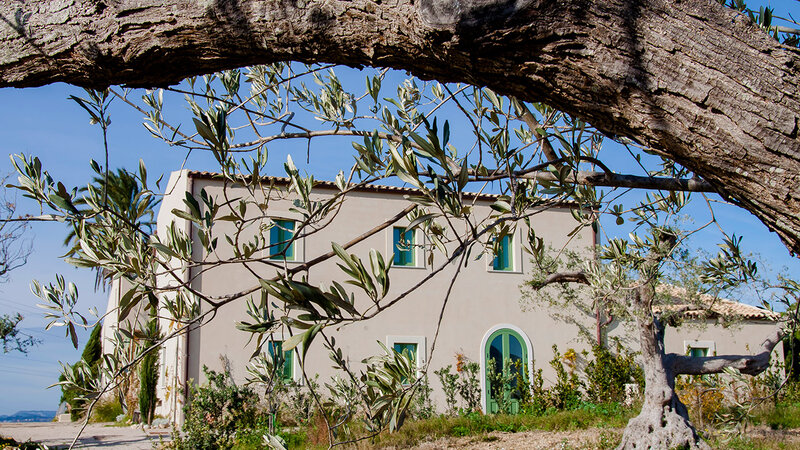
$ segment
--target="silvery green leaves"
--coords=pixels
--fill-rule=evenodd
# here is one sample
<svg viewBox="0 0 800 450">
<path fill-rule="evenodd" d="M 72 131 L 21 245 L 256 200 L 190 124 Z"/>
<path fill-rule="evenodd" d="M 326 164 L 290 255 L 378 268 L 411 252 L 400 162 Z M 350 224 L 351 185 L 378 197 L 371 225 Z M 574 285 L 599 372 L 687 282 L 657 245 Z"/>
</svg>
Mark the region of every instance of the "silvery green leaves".
<svg viewBox="0 0 800 450">
<path fill-rule="evenodd" d="M 367 175 L 375 176 L 379 175 L 386 169 L 387 165 L 384 156 L 383 139 L 381 139 L 377 130 L 370 134 L 366 134 L 363 139 L 363 145 L 355 141 L 351 143 L 354 149 L 358 152 L 358 156 L 355 157 L 356 163 L 361 172 Z"/>
<path fill-rule="evenodd" d="M 36 305 L 46 311 L 44 315 L 45 319 L 49 321 L 44 329 L 48 330 L 54 326 L 65 327 L 65 334 L 71 341 L 74 348 L 78 348 L 78 339 L 76 325 L 86 329 L 92 326 L 84 315 L 75 310 L 78 297 L 78 290 L 74 283 L 64 281 L 64 277 L 57 274 L 55 283 L 44 285 L 33 279 L 31 286 L 31 292 L 45 303 Z M 92 310 L 92 315 L 96 317 L 96 311 Z"/>
<path fill-rule="evenodd" d="M 735 235 L 724 237 L 723 243 L 719 244 L 720 250 L 716 256 L 704 262 L 703 267 L 703 271 L 700 275 L 701 279 L 704 283 L 716 284 L 722 289 L 730 288 L 756 279 L 758 272 L 758 267 L 756 262 L 750 259 L 749 255 L 745 255 L 741 248 L 742 237 L 738 237 Z"/>
<path fill-rule="evenodd" d="M 228 126 L 227 119 L 227 109 L 223 107 L 219 106 L 204 110 L 199 108 L 194 110 L 195 114 L 199 117 L 193 119 L 194 124 L 197 132 L 205 141 L 223 170 L 230 167 L 229 154 L 230 145 L 228 137 L 229 132 L 233 138 L 233 130 Z"/>
<path fill-rule="evenodd" d="M 406 351 L 399 353 L 393 349 L 388 349 L 382 342 L 377 341 L 385 354 L 368 358 L 361 362 L 368 366 L 361 376 L 361 382 L 366 386 L 365 397 L 367 408 L 367 417 L 364 423 L 369 431 L 379 431 L 386 428 L 393 432 L 402 426 L 407 411 L 418 385 L 416 364 L 411 355 Z"/>
<path fill-rule="evenodd" d="M 91 183 L 80 189 L 67 190 L 63 184 L 54 182 L 37 158 L 14 156 L 12 160 L 18 172 L 20 187 L 28 197 L 36 199 L 41 205 L 49 208 L 50 218 L 68 223 L 72 227 L 65 242 L 68 248 L 64 259 L 75 266 L 94 269 L 103 280 L 126 278 L 137 289 L 137 293 L 124 296 L 121 312 L 123 319 L 129 310 L 137 306 L 142 298 L 147 298 L 147 307 L 155 307 L 157 302 L 151 290 L 145 286 L 154 286 L 154 266 L 158 263 L 150 245 L 150 237 L 154 227 L 154 209 L 158 203 L 158 198 L 147 186 L 147 170 L 141 161 L 137 173 L 124 170 L 108 171 L 93 160 L 90 164 L 95 176 Z M 48 310 L 49 326 L 64 326 L 74 346 L 77 339 L 75 327 L 90 327 L 88 320 L 74 309 L 78 290 L 59 275 L 54 283 L 43 285 L 34 281 L 32 288 L 34 294 L 46 301 L 42 306 Z M 154 240 L 154 247 L 171 256 L 177 252 Z"/>
<path fill-rule="evenodd" d="M 99 124 L 104 128 L 108 127 L 111 123 L 111 119 L 107 115 L 108 108 L 114 97 L 110 97 L 108 89 L 100 91 L 91 89 L 84 89 L 88 97 L 78 97 L 73 95 L 69 95 L 69 99 L 74 101 L 90 115 L 90 124 Z"/>
<path fill-rule="evenodd" d="M 197 227 L 198 238 L 208 254 L 217 247 L 218 238 L 213 235 L 213 226 L 221 207 L 217 202 L 215 198 L 207 193 L 203 188 L 200 193 L 200 199 L 202 203 L 202 208 L 200 203 L 191 193 L 186 192 L 183 202 L 187 211 L 176 208 L 172 210 L 172 214 L 178 217 L 194 223 Z"/>
<path fill-rule="evenodd" d="M 68 191 L 62 183 L 54 181 L 48 172 L 42 168 L 42 164 L 38 157 L 21 155 L 10 155 L 11 161 L 18 175 L 18 185 L 10 185 L 10 187 L 20 189 L 25 197 L 33 199 L 42 206 L 46 205 L 55 210 L 63 211 L 68 214 L 76 213 L 75 199 L 77 192 L 76 187 Z"/>
<path fill-rule="evenodd" d="M 369 272 L 360 258 L 353 254 L 348 254 L 345 249 L 333 241 L 331 244 L 334 251 L 341 261 L 337 265 L 344 273 L 351 278 L 344 282 L 358 287 L 376 304 L 388 294 L 389 288 L 389 272 L 390 266 L 387 266 L 381 254 L 372 248 L 369 253 L 370 268 Z M 335 289 L 340 295 L 344 295 L 344 291 L 339 284 L 334 282 L 334 286 L 331 291 Z"/>
<path fill-rule="evenodd" d="M 318 87 L 316 91 L 309 88 L 302 82 L 300 87 L 291 89 L 293 100 L 299 106 L 315 115 L 317 120 L 338 127 L 349 128 L 353 126 L 353 121 L 357 112 L 357 102 L 355 96 L 344 89 L 336 73 L 331 69 L 324 76 L 313 72 L 313 81 Z"/>
<path fill-rule="evenodd" d="M 262 348 L 268 341 L 270 335 L 278 326 L 280 322 L 276 319 L 267 302 L 266 289 L 262 291 L 261 301 L 257 304 L 251 297 L 247 301 L 247 313 L 251 321 L 236 322 L 236 329 L 249 333 L 248 345 L 255 337 L 255 348 L 251 356 L 253 358 L 262 353 Z"/>
<path fill-rule="evenodd" d="M 301 176 L 290 155 L 288 155 L 286 163 L 284 163 L 284 169 L 291 182 L 286 191 L 293 193 L 297 197 L 293 202 L 293 206 L 290 211 L 302 215 L 304 223 L 316 222 L 322 220 L 338 202 L 337 198 L 333 198 L 326 201 L 317 201 L 312 198 L 312 190 L 315 185 L 315 180 L 313 175 Z M 338 182 L 338 186 L 343 192 L 346 188 L 346 184 L 343 179 Z"/>
</svg>

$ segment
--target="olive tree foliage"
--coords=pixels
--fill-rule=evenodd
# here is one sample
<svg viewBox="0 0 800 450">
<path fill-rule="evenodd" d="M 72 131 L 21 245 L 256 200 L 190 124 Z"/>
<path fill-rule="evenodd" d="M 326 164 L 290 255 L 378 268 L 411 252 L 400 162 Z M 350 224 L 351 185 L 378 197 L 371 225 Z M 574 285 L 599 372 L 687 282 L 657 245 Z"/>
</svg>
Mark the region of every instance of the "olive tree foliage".
<svg viewBox="0 0 800 450">
<path fill-rule="evenodd" d="M 271 357 L 265 345 L 281 329 L 292 336 L 283 341 L 283 350 L 298 348 L 301 362 L 311 345 L 324 345 L 345 381 L 355 389 L 362 404 L 339 418 L 327 414 L 321 393 L 313 394 L 328 426 L 330 445 L 352 438 L 338 432 L 348 419 L 361 418 L 369 435 L 401 426 L 411 397 L 420 382 L 409 356 L 386 349 L 385 354 L 353 366 L 336 342 L 334 328 L 372 318 L 399 302 L 456 262 L 450 285 L 456 284 L 461 267 L 494 252 L 495 245 L 522 223 L 529 231 L 524 250 L 537 256 L 545 247 L 530 219 L 551 207 L 569 204 L 576 224 L 571 236 L 587 227 L 598 227 L 602 213 L 620 217 L 627 212 L 619 197 L 629 187 L 674 191 L 712 192 L 711 186 L 682 166 L 647 153 L 652 151 L 628 140 L 619 141 L 641 168 L 637 173 L 619 173 L 603 151 L 604 136 L 587 123 L 548 106 L 497 95 L 491 89 L 410 79 L 388 86 L 387 79 L 396 75 L 385 70 L 367 70 L 362 84 L 346 84 L 332 67 L 277 63 L 187 79 L 180 87 L 141 92 L 129 90 L 90 91 L 80 103 L 103 129 L 109 125 L 106 104 L 114 97 L 142 112 L 148 132 L 180 152 L 209 152 L 217 163 L 223 194 L 185 193 L 184 209 L 173 209 L 173 216 L 192 222 L 193 236 L 174 225 L 158 236 L 138 223 L 155 193 L 142 163 L 134 175 L 138 193 L 124 211 L 110 206 L 106 189 L 70 190 L 52 178 L 35 156 L 15 156 L 20 188 L 57 218 L 71 224 L 75 237 L 68 261 L 78 266 L 101 270 L 107 279 L 125 279 L 131 286 L 114 312 L 121 323 L 137 306 L 147 308 L 169 323 L 161 342 L 209 322 L 220 307 L 237 301 L 250 317 L 236 326 L 254 342 L 252 380 L 274 385 L 280 364 Z M 352 192 L 370 184 L 402 183 L 417 190 L 394 216 L 355 236 L 344 236 L 325 253 L 306 256 L 306 263 L 290 266 L 269 256 L 288 247 L 270 248 L 271 201 L 291 199 L 293 213 L 299 216 L 291 241 L 312 235 L 333 220 Z M 432 270 L 399 292 L 390 290 L 392 256 L 377 248 L 359 256 L 348 249 L 401 220 L 425 236 L 422 250 Z M 335 194 L 316 195 L 314 174 L 302 174 L 292 159 L 272 161 L 269 150 L 296 139 L 307 145 L 307 158 L 313 158 L 312 144 L 332 137 L 351 139 L 353 161 L 334 176 Z M 232 263 L 244 266 L 252 275 L 250 285 L 232 286 L 229 292 L 213 295 L 195 289 L 180 276 L 183 271 L 201 272 Z M 36 290 L 49 305 L 58 324 L 87 326 L 70 289 L 60 282 Z M 107 385 L 97 387 L 102 392 L 157 344 L 126 358 L 105 354 Z M 341 277 L 327 285 L 313 284 L 302 275 L 327 259 L 337 261 Z M 191 123 L 175 123 L 166 105 L 181 95 L 192 114 Z M 471 192 L 498 193 L 490 214 L 478 214 Z M 98 175 L 109 181 L 110 168 L 93 163 Z M 442 312 L 449 299 L 450 289 L 441 293 Z M 283 172 L 285 183 L 267 176 Z M 155 282 L 162 277 L 175 281 L 164 285 Z"/>
<path fill-rule="evenodd" d="M 0 196 L 0 283 L 7 281 L 11 271 L 24 265 L 32 251 L 32 242 L 24 236 L 29 226 L 27 221 L 17 213 L 17 205 L 16 198 L 10 194 L 5 186 L 10 176 L 5 176 L 0 181 L 2 192 Z M 14 351 L 25 353 L 39 341 L 33 337 L 21 331 L 18 326 L 24 318 L 21 313 L 0 314 L 0 339 L 2 343 L 3 353 L 8 353 Z"/>
</svg>

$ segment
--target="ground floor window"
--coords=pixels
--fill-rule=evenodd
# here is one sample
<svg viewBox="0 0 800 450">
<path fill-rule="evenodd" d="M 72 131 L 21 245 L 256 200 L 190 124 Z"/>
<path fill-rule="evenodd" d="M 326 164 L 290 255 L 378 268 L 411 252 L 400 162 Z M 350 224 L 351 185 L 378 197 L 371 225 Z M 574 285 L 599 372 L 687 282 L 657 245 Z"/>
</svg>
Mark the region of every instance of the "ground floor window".
<svg viewBox="0 0 800 450">
<path fill-rule="evenodd" d="M 716 354 L 716 350 L 714 341 L 688 340 L 684 342 L 684 353 L 688 356 L 697 357 L 701 357 L 712 356 Z"/>
<path fill-rule="evenodd" d="M 392 349 L 399 353 L 408 352 L 418 369 L 422 368 L 425 362 L 425 336 L 401 336 L 391 335 L 386 338 L 386 347 Z"/>
</svg>

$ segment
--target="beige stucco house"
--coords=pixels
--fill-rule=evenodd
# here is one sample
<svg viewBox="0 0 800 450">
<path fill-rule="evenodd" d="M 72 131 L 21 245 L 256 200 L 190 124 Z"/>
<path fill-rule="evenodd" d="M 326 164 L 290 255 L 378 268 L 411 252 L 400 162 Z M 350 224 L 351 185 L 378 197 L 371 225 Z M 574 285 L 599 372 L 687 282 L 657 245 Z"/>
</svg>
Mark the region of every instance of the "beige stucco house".
<svg viewBox="0 0 800 450">
<path fill-rule="evenodd" d="M 521 289 L 530 264 L 519 246 L 527 232 L 522 224 L 511 238 L 501 246 L 505 255 L 472 257 L 459 275 L 445 307 L 444 298 L 457 265 L 451 264 L 430 281 L 372 319 L 343 326 L 332 332 L 347 358 L 358 368 L 362 359 L 381 352 L 376 340 L 391 348 L 412 350 L 420 367 L 429 363 L 429 373 L 454 362 L 457 353 L 479 363 L 484 378 L 488 357 L 517 357 L 527 362 L 529 370 L 541 368 L 546 382 L 555 377 L 547 363 L 552 357 L 552 346 L 580 351 L 590 347 L 575 325 L 555 320 L 547 310 L 521 306 Z M 182 422 L 183 387 L 190 381 L 202 382 L 202 366 L 220 370 L 220 354 L 229 358 L 235 378 L 242 380 L 254 343 L 248 343 L 249 334 L 235 329 L 236 322 L 247 320 L 245 301 L 237 301 L 222 307 L 211 322 L 167 341 L 162 350 L 158 413 Z M 330 251 L 332 240 L 340 244 L 367 231 L 409 206 L 404 196 L 416 193 L 413 189 L 373 186 L 352 192 L 328 226 L 297 240 L 285 259 L 287 267 L 294 267 Z M 705 318 L 710 326 L 668 330 L 665 341 L 668 352 L 747 353 L 758 348 L 775 324 L 763 310 L 726 301 L 722 308 L 734 309 L 746 319 L 737 328 L 718 327 L 713 317 Z M 431 266 L 418 248 L 396 247 L 399 231 L 407 222 L 399 221 L 348 249 L 368 261 L 369 249 L 377 249 L 390 259 L 394 253 L 404 253 L 393 260 L 390 297 L 414 285 L 438 268 L 443 258 L 437 257 Z M 237 264 L 202 270 L 178 270 L 178 279 L 165 275 L 158 281 L 165 286 L 181 282 L 200 292 L 222 295 L 259 285 L 253 273 L 265 277 L 275 275 L 275 269 L 254 264 L 247 268 Z M 221 178 L 206 172 L 180 171 L 172 173 L 157 218 L 159 235 L 165 235 L 171 223 L 191 235 L 193 224 L 170 213 L 173 209 L 186 210 L 183 200 L 187 191 L 198 197 L 201 190 L 223 199 Z M 574 220 L 566 207 L 545 210 L 531 218 L 536 234 L 554 248 L 567 247 L 577 250 L 591 248 L 597 239 L 589 227 L 568 239 L 567 234 L 574 226 Z M 280 224 L 283 232 L 266 234 L 285 238 L 299 216 L 291 210 L 291 198 L 276 196 L 269 199 L 267 222 Z M 322 345 L 311 344 L 304 367 L 308 374 L 319 374 L 323 380 L 336 374 Z M 333 258 L 311 268 L 306 275 L 310 282 L 324 284 L 343 277 Z M 496 196 L 483 194 L 471 196 L 476 216 L 489 215 Z M 312 194 L 320 199 L 329 198 L 337 189 L 333 183 L 318 183 Z M 293 352 L 285 375 L 302 382 L 297 352 Z M 194 244 L 193 253 L 199 258 L 227 258 L 225 246 L 218 246 L 217 254 L 205 257 L 199 243 Z M 444 396 L 438 381 L 431 375 L 434 402 L 444 406 Z M 228 187 L 228 199 L 249 195 L 243 187 Z M 483 378 L 482 404 L 485 409 L 489 403 Z M 579 317 L 589 328 L 594 327 L 594 317 Z M 118 291 L 113 291 L 108 307 L 113 309 Z M 285 330 L 275 333 L 276 342 L 286 338 Z M 615 326 L 614 334 L 624 336 L 624 326 Z M 440 314 L 442 319 L 434 349 L 433 344 Z M 170 331 L 171 324 L 165 319 L 161 330 Z M 285 179 L 272 179 L 277 185 L 286 185 Z M 111 320 L 105 325 L 111 330 L 115 326 Z M 420 235 L 410 238 L 419 243 Z"/>
</svg>

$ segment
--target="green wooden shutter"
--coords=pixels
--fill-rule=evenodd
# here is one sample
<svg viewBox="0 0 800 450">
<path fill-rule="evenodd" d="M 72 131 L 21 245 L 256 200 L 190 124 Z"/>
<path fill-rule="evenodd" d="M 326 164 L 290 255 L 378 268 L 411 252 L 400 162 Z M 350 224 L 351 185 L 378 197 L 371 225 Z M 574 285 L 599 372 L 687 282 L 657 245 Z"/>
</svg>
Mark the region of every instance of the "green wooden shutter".
<svg viewBox="0 0 800 450">
<path fill-rule="evenodd" d="M 417 344 L 415 343 L 394 343 L 393 348 L 396 352 L 401 353 L 406 350 L 408 351 L 412 361 L 416 362 Z"/>
<path fill-rule="evenodd" d="M 707 356 L 708 352 L 708 348 L 690 348 L 690 356 L 693 357 L 703 357 Z"/>
<path fill-rule="evenodd" d="M 270 230 L 270 259 L 278 259 L 295 260 L 294 242 L 290 242 L 294 235 L 295 222 L 291 220 L 273 219 L 274 225 Z"/>
<path fill-rule="evenodd" d="M 281 363 L 281 367 L 278 367 L 276 371 L 284 381 L 289 381 L 293 379 L 293 350 L 282 351 L 282 341 L 272 341 L 268 347 L 270 356 L 271 356 L 275 362 L 275 354 L 282 354 L 283 360 Z"/>
<path fill-rule="evenodd" d="M 414 250 L 413 246 L 415 229 L 406 231 L 405 228 L 399 227 L 395 227 L 393 230 L 393 248 L 394 254 L 393 261 L 393 265 L 398 266 L 415 266 Z"/>
<path fill-rule="evenodd" d="M 513 264 L 512 255 L 513 251 L 511 237 L 510 235 L 505 235 L 500 241 L 492 264 L 493 270 L 502 271 L 509 271 L 513 269 Z"/>
</svg>

